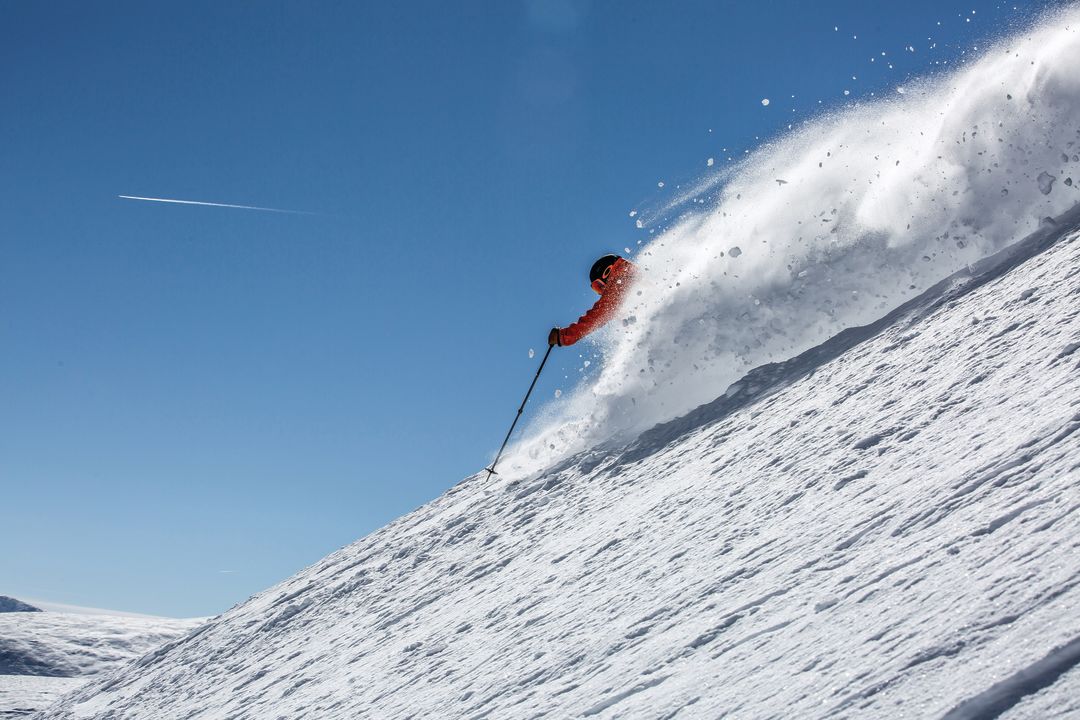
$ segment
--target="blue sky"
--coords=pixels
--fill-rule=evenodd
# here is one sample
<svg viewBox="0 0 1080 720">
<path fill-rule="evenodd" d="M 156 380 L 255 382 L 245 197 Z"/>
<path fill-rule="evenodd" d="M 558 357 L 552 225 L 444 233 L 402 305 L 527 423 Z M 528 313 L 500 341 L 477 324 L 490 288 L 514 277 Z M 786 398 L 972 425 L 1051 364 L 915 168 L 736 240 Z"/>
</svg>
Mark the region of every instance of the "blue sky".
<svg viewBox="0 0 1080 720">
<path fill-rule="evenodd" d="M 548 328 L 574 319 L 593 299 L 585 277 L 593 258 L 647 238 L 628 216 L 630 208 L 661 204 L 675 186 L 723 168 L 724 160 L 823 110 L 891 91 L 907 76 L 938 71 L 1047 4 L 982 2 L 551 2 L 16 3 L 7 5 L 0 28 L 0 78 L 6 105 L 0 123 L 0 488 L 0 593 L 157 614 L 202 615 L 219 612 L 436 496 L 486 463 L 499 444 L 536 366 L 528 348 L 542 349 Z M 577 348 L 557 352 L 536 391 L 538 401 L 571 384 L 581 360 Z M 119 194 L 199 200 L 308 211 L 298 215 L 122 200 Z"/>
</svg>

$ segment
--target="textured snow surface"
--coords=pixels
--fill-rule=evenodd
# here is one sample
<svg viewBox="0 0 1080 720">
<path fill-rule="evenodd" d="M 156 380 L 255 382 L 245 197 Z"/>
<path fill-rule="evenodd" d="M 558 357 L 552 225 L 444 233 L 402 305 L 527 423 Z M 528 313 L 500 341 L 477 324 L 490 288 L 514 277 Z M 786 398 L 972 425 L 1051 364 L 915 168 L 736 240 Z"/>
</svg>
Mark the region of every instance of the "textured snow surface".
<svg viewBox="0 0 1080 720">
<path fill-rule="evenodd" d="M 76 689 L 86 682 L 85 678 L 54 677 L 21 675 L 0 675 L 0 720 L 25 717 L 55 702 L 59 697 Z"/>
<path fill-rule="evenodd" d="M 120 617 L 44 612 L 11 612 L 0 614 L 0 718 L 23 715 L 46 706 L 61 695 L 74 689 L 91 677 L 103 674 L 196 627 L 201 621 L 146 617 Z"/>
<path fill-rule="evenodd" d="M 868 328 L 850 331 L 786 363 L 763 367 L 711 403 L 624 446 L 583 452 L 537 474 L 514 478 L 472 476 L 438 499 L 204 625 L 195 632 L 72 694 L 42 718 L 621 718 L 1076 717 L 1080 687 L 1080 246 L 1074 212 L 1057 231 L 1049 227 L 1016 251 L 947 281 Z"/>
</svg>

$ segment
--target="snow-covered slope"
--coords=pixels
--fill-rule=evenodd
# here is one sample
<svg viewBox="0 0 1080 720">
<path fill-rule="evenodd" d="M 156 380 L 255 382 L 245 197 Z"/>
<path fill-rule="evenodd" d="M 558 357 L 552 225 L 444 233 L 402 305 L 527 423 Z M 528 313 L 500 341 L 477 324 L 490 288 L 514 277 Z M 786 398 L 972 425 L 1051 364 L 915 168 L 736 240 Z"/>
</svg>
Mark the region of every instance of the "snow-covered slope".
<svg viewBox="0 0 1080 720">
<path fill-rule="evenodd" d="M 86 682 L 86 678 L 70 677 L 57 677 L 26 675 L 0 675 L 0 719 L 24 718 L 52 704 L 65 694 L 77 689 Z"/>
<path fill-rule="evenodd" d="M 88 679 L 105 673 L 196 627 L 202 621 L 147 617 L 123 617 L 45 612 L 35 610 L 0 613 L 0 718 L 22 716 L 45 707 L 61 695 L 78 687 Z"/>
<path fill-rule="evenodd" d="M 1080 715 L 1080 227 L 1076 211 L 1030 238 L 1022 247 L 946 281 L 869 328 L 850 330 L 788 362 L 760 368 L 711 403 L 624 446 L 580 453 L 534 475 L 509 479 L 476 475 L 432 502 L 108 677 L 69 695 L 42 718 L 576 718 L 1075 717 Z"/>
</svg>

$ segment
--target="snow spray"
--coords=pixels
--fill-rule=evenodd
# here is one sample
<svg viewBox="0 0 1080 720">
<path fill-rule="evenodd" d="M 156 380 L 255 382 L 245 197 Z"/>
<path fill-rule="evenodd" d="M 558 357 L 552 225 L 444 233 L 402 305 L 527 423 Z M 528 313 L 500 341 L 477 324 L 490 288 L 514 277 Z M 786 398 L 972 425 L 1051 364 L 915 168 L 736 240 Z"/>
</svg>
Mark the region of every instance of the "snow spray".
<svg viewBox="0 0 1080 720">
<path fill-rule="evenodd" d="M 846 328 L 869 323 L 949 275 L 1015 241 L 1080 201 L 1080 22 L 1080 10 L 1074 6 L 1044 18 L 1041 24 L 995 43 L 980 58 L 947 75 L 906 84 L 887 99 L 860 104 L 826 115 L 751 153 L 736 169 L 703 181 L 698 189 L 708 200 L 651 241 L 634 257 L 641 278 L 619 314 L 595 340 L 603 357 L 602 369 L 542 413 L 506 459 L 507 470 L 524 474 L 602 442 L 623 440 L 716 398 L 754 366 L 790 358 Z"/>
</svg>

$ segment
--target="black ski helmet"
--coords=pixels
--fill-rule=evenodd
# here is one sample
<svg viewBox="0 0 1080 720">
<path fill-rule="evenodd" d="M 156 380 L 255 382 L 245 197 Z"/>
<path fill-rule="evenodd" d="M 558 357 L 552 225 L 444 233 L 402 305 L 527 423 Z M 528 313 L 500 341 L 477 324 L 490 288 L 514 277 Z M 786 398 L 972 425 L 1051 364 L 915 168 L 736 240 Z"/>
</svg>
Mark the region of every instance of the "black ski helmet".
<svg viewBox="0 0 1080 720">
<path fill-rule="evenodd" d="M 601 257 L 594 263 L 590 271 L 590 283 L 603 278 L 604 272 L 617 261 L 622 257 L 614 254 L 609 254 Z"/>
</svg>

